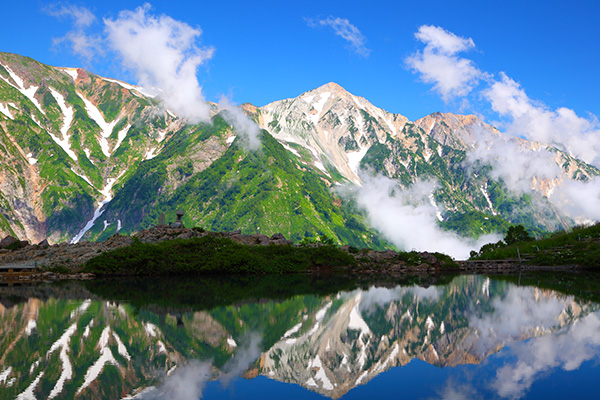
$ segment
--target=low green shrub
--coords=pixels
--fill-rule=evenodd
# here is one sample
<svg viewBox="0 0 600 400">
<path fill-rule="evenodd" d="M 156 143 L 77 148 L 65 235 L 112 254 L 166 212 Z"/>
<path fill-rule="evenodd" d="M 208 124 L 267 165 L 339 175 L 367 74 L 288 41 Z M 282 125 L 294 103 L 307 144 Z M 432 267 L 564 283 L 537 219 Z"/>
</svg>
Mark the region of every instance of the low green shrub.
<svg viewBox="0 0 600 400">
<path fill-rule="evenodd" d="M 236 243 L 229 239 L 209 235 L 199 238 L 170 240 L 154 244 L 135 241 L 132 245 L 107 252 L 89 260 L 84 267 L 85 271 L 103 275 L 155 275 L 178 274 L 217 274 L 221 273 L 232 274 L 286 273 L 303 272 L 322 267 L 333 269 L 356 265 L 356 262 L 352 256 L 332 246 L 302 247 L 287 245 L 249 246 Z"/>
</svg>

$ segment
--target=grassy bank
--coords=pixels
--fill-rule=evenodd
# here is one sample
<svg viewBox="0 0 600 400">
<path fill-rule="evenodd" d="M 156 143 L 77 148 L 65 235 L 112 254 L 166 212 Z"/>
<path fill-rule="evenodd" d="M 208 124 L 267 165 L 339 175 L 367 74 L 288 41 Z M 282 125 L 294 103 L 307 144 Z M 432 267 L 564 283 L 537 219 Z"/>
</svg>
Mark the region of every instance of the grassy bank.
<svg viewBox="0 0 600 400">
<path fill-rule="evenodd" d="M 531 265 L 553 266 L 566 265 L 577 265 L 588 268 L 600 269 L 600 224 L 587 227 L 577 227 L 570 231 L 555 232 L 548 237 L 540 240 L 519 242 L 508 245 L 501 243 L 487 245 L 475 256 L 470 259 L 478 260 L 490 260 L 517 259 L 520 253 L 523 263 Z"/>
<path fill-rule="evenodd" d="M 169 240 L 156 243 L 142 243 L 137 239 L 132 245 L 116 249 L 102 254 L 88 261 L 84 267 L 84 271 L 102 275 L 159 275 L 204 274 L 216 273 L 229 274 L 293 273 L 310 271 L 316 269 L 339 269 L 356 265 L 354 257 L 333 246 L 295 246 L 285 245 L 249 246 L 236 243 L 229 239 L 209 235 L 199 238 Z"/>
</svg>

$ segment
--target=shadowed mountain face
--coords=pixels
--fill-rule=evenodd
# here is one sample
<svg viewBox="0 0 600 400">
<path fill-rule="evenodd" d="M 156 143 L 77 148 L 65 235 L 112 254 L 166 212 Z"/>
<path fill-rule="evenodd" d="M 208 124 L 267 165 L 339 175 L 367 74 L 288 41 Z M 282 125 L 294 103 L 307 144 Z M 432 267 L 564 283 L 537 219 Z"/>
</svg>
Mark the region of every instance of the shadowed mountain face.
<svg viewBox="0 0 600 400">
<path fill-rule="evenodd" d="M 224 298 L 237 303 L 206 308 L 191 281 L 186 285 L 164 282 L 169 287 L 176 289 L 170 297 L 150 296 L 144 290 L 150 282 L 138 281 L 122 296 L 132 299 L 131 303 L 99 298 L 95 292 L 106 294 L 109 288 L 101 285 L 41 286 L 33 290 L 27 287 L 3 289 L 0 310 L 1 334 L 0 345 L 0 398 L 44 398 L 116 398 L 143 393 L 142 398 L 166 398 L 177 393 L 179 385 L 194 389 L 200 396 L 205 385 L 217 379 L 226 385 L 240 375 L 250 379 L 260 375 L 275 380 L 298 385 L 332 398 L 339 398 L 359 386 L 368 390 L 374 377 L 395 371 L 409 370 L 416 359 L 447 371 L 475 364 L 494 378 L 491 383 L 495 395 L 502 397 L 522 397 L 537 379 L 558 368 L 575 370 L 588 360 L 598 360 L 600 353 L 600 305 L 548 290 L 526 287 L 478 276 L 460 276 L 447 284 L 427 287 L 408 285 L 387 288 L 373 287 L 320 295 L 305 294 L 285 295 L 277 300 L 242 300 L 230 290 L 237 287 L 233 281 L 220 287 Z M 498 365 L 496 352 L 504 355 L 505 362 Z M 252 384 L 261 385 L 266 381 L 252 379 Z M 270 285 L 257 284 L 266 290 Z"/>
<path fill-rule="evenodd" d="M 171 112 L 159 98 L 148 95 L 142 88 L 77 69 L 51 67 L 14 54 L 0 53 L 0 156 L 5 160 L 0 167 L 0 232 L 36 242 L 46 238 L 53 242 L 105 239 L 116 232 L 130 233 L 156 225 L 162 212 L 173 222 L 177 209 L 185 212 L 184 223 L 216 230 L 234 230 L 271 235 L 279 232 L 294 240 L 324 235 L 353 246 L 383 247 L 380 234 L 371 228 L 364 214 L 339 186 L 352 190 L 365 183 L 365 170 L 387 177 L 406 187 L 418 182 L 434 182 L 423 199 L 434 208 L 440 224 L 470 237 L 506 228 L 508 221 L 547 231 L 572 222 L 547 200 L 549 195 L 569 181 L 587 181 L 600 174 L 598 170 L 548 145 L 507 137 L 474 116 L 435 113 L 413 122 L 401 115 L 389 113 L 331 83 L 298 96 L 259 107 L 246 104 L 240 108 L 262 128 L 260 149 L 251 151 L 244 146 L 243 134 L 230 126 L 226 113 L 213 104 L 211 122 L 193 125 Z M 503 174 L 503 167 L 516 165 L 543 165 L 544 171 L 523 167 L 516 180 Z"/>
</svg>

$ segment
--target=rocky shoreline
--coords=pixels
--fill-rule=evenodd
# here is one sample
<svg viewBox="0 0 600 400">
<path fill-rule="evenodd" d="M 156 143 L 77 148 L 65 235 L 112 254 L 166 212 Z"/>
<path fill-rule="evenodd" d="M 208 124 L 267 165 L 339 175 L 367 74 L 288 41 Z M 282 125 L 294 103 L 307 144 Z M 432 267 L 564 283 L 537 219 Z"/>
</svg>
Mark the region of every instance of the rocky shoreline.
<svg viewBox="0 0 600 400">
<path fill-rule="evenodd" d="M 195 228 L 158 226 L 129 236 L 116 234 L 103 242 L 82 242 L 75 244 L 61 243 L 50 246 L 46 241 L 32 246 L 26 242 L 19 242 L 20 248 L 9 250 L 0 244 L 0 279 L 9 280 L 48 280 L 71 279 L 93 279 L 95 275 L 82 272 L 82 268 L 87 261 L 105 252 L 130 245 L 136 240 L 146 243 L 156 243 L 167 240 L 197 238 L 209 235 L 222 238 L 227 238 L 237 243 L 252 246 L 285 245 L 294 245 L 292 241 L 288 240 L 281 234 L 269 236 L 258 234 L 246 235 L 239 231 L 227 232 L 209 232 Z M 339 249 L 352 255 L 357 260 L 357 266 L 348 269 L 347 273 L 364 275 L 387 274 L 426 273 L 431 274 L 447 271 L 474 273 L 501 272 L 509 272 L 536 268 L 521 265 L 513 260 L 489 261 L 460 261 L 451 265 L 432 254 L 425 252 L 415 253 L 416 261 L 408 262 L 400 257 L 401 253 L 392 250 L 378 251 L 367 249 L 359 250 L 350 246 L 343 246 Z M 312 272 L 329 272 L 327 266 L 320 266 Z M 0 243 L 16 243 L 17 239 L 6 238 Z M 304 246 L 323 246 L 321 243 L 301 245 Z M 574 269 L 570 266 L 561 269 Z"/>
</svg>

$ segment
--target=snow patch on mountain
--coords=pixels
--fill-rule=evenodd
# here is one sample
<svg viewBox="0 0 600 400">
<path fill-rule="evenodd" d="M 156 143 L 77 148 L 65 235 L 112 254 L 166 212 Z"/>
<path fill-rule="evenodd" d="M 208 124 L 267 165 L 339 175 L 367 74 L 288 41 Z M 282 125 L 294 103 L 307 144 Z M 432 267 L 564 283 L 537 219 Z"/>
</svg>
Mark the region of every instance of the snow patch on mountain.
<svg viewBox="0 0 600 400">
<path fill-rule="evenodd" d="M 113 337 L 117 343 L 118 349 L 118 353 L 129 361 L 131 360 L 131 358 L 128 352 L 126 347 L 116 332 L 112 332 Z"/>
<path fill-rule="evenodd" d="M 70 317 L 71 319 L 74 318 L 74 317 L 82 314 L 88 309 L 91 304 L 91 299 L 86 299 L 81 305 L 71 312 Z"/>
<path fill-rule="evenodd" d="M 0 374 L 0 385 L 6 384 L 8 377 L 12 371 L 12 367 L 11 366 L 7 366 Z"/>
<path fill-rule="evenodd" d="M 13 85 L 7 80 L 3 78 L 6 82 L 10 84 L 17 89 L 26 97 L 38 108 L 41 113 L 45 115 L 45 111 L 42 108 L 40 104 L 34 96 L 40 86 L 31 86 L 27 88 L 24 87 L 24 82 L 11 68 L 4 64 L 0 63 L 6 70 L 17 85 L 17 86 Z"/>
<path fill-rule="evenodd" d="M 37 376 L 33 382 L 20 394 L 18 396 L 15 400 L 36 400 L 34 393 L 35 388 L 36 388 L 44 374 L 43 370 Z"/>
<path fill-rule="evenodd" d="M 92 217 L 80 231 L 69 243 L 74 244 L 78 243 L 85 234 L 88 231 L 92 228 L 98 218 L 106 211 L 102 208 L 112 200 L 112 187 L 117 180 L 126 172 L 124 171 L 116 178 L 109 178 L 105 186 L 100 192 L 104 197 L 104 199 L 98 203 L 98 207 L 94 211 L 94 213 Z"/>
<path fill-rule="evenodd" d="M 111 135 L 114 128 L 119 121 L 119 116 L 112 121 L 110 123 L 106 121 L 98 108 L 81 93 L 77 91 L 77 94 L 82 100 L 84 102 L 86 111 L 88 115 L 101 129 L 99 141 L 102 150 L 106 157 L 110 157 L 109 147 L 107 139 Z"/>
<path fill-rule="evenodd" d="M 118 134 L 117 142 L 115 146 L 111 152 L 111 154 L 115 152 L 120 146 L 123 141 L 126 137 L 128 132 L 132 125 L 130 124 L 128 124 L 128 125 L 119 131 Z"/>
<path fill-rule="evenodd" d="M 32 333 L 35 328 L 36 330 L 37 324 L 36 320 L 32 319 L 30 319 L 25 329 L 25 334 L 29 337 Z"/>
<path fill-rule="evenodd" d="M 0 113 L 4 114 L 7 117 L 12 120 L 14 120 L 14 118 L 12 115 L 12 114 L 9 109 L 8 104 L 6 104 L 0 103 Z"/>
<path fill-rule="evenodd" d="M 66 105 L 64 96 L 54 89 L 50 87 L 49 89 L 52 95 L 55 99 L 59 106 L 63 115 L 63 124 L 60 130 L 62 137 L 59 139 L 55 136 L 49 132 L 54 141 L 62 147 L 65 151 L 72 159 L 76 161 L 77 157 L 73 151 L 71 150 L 70 139 L 68 132 L 72 124 L 74 117 L 74 112 L 72 107 Z"/>
<path fill-rule="evenodd" d="M 156 337 L 160 332 L 160 331 L 157 326 L 149 322 L 148 322 L 144 324 L 144 326 L 146 333 L 152 337 Z"/>
</svg>

